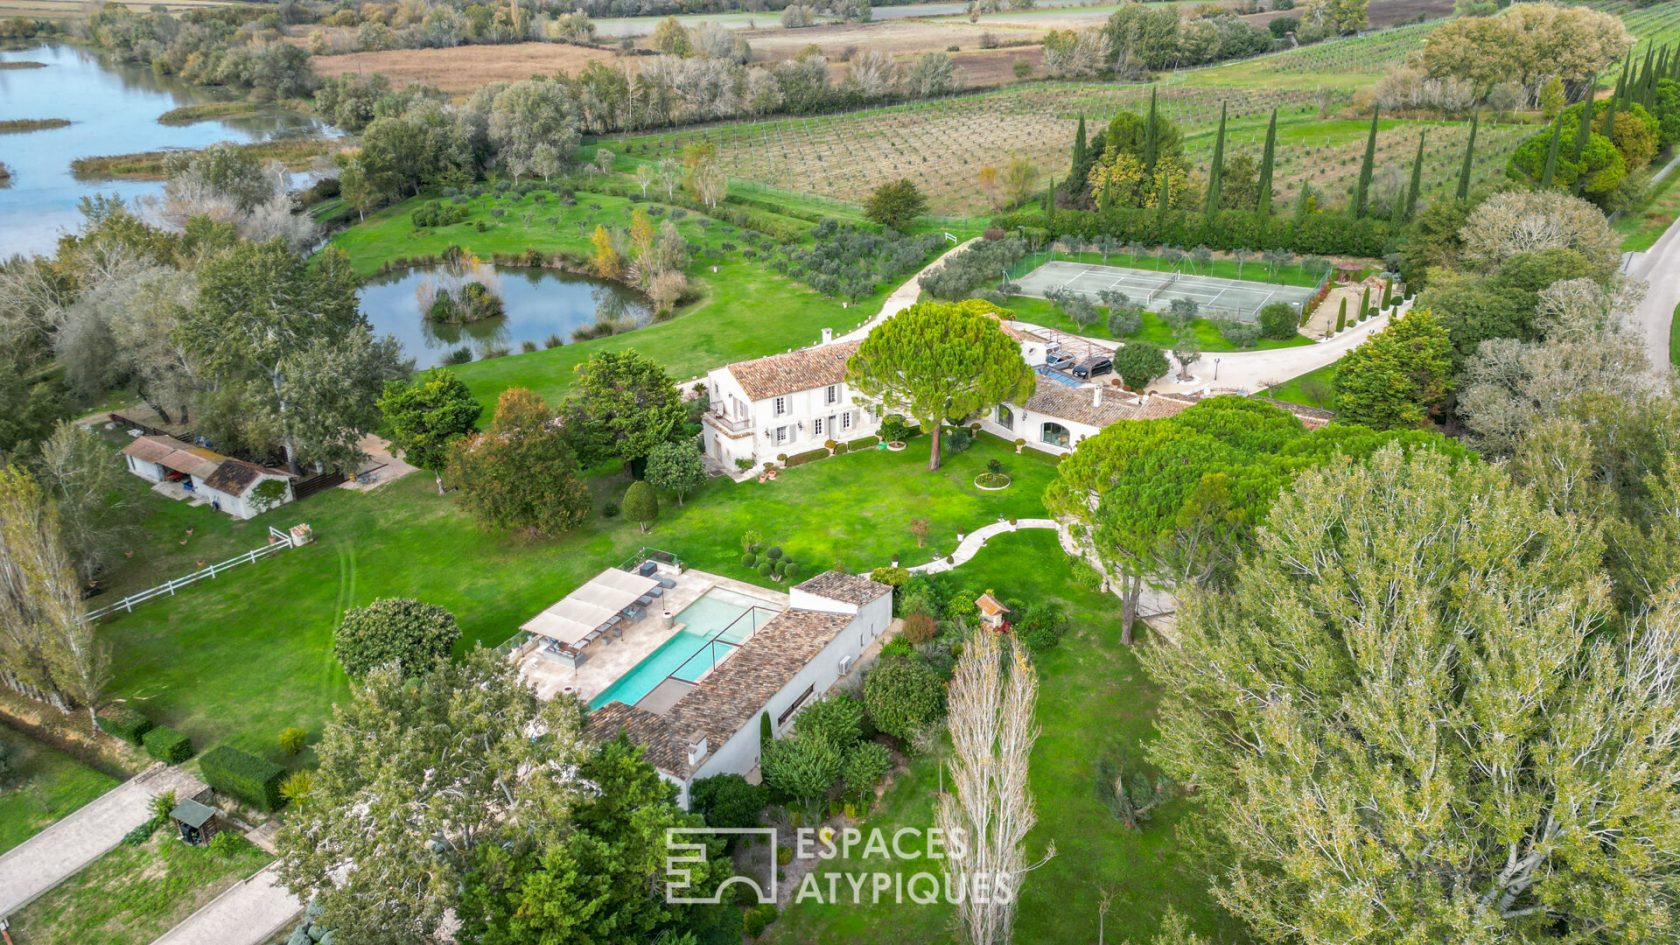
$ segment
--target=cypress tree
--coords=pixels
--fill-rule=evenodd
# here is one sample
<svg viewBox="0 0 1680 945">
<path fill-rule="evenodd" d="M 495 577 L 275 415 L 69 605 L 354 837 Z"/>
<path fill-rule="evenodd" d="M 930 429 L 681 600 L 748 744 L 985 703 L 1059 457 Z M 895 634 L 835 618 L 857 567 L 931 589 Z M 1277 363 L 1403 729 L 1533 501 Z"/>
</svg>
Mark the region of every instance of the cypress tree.
<svg viewBox="0 0 1680 945">
<path fill-rule="evenodd" d="M 1356 321 L 1361 322 L 1365 320 L 1369 317 L 1370 309 L 1369 305 L 1370 299 L 1370 288 L 1367 284 L 1363 289 L 1359 306 L 1359 312 Z"/>
<path fill-rule="evenodd" d="M 1457 187 L 1456 196 L 1460 201 L 1468 200 L 1472 175 L 1474 147 L 1479 123 L 1479 113 L 1473 113 L 1471 127 Z"/>
<path fill-rule="evenodd" d="M 1345 329 L 1347 318 L 1347 296 L 1341 297 L 1336 324 L 1335 332 L 1339 334 Z"/>
<path fill-rule="evenodd" d="M 1618 111 L 1619 100 L 1613 97 L 1607 105 L 1604 116 L 1600 124 L 1601 132 L 1605 137 L 1613 140 L 1614 120 Z"/>
<path fill-rule="evenodd" d="M 1085 119 L 1082 112 L 1079 117 L 1075 140 L 1073 146 L 1071 166 L 1072 170 L 1071 175 L 1073 179 L 1083 179 L 1086 166 L 1088 145 Z"/>
<path fill-rule="evenodd" d="M 1156 212 L 1157 238 L 1163 242 L 1167 242 L 1165 235 L 1166 222 L 1170 203 L 1170 188 L 1167 175 L 1161 175 L 1157 181 L 1156 198 Z"/>
<path fill-rule="evenodd" d="M 1275 154 L 1276 122 L 1277 112 L 1274 107 L 1270 117 L 1258 177 L 1258 213 L 1262 219 L 1268 217 L 1272 208 L 1272 185 Z"/>
<path fill-rule="evenodd" d="M 1539 183 L 1540 189 L 1549 189 L 1552 185 L 1555 175 L 1561 139 L 1561 115 L 1559 119 L 1554 121 L 1553 131 Z"/>
<path fill-rule="evenodd" d="M 1636 100 L 1641 104 L 1649 106 L 1649 93 L 1651 85 L 1652 70 L 1654 63 L 1654 47 L 1648 46 L 1646 55 L 1636 88 L 1638 93 Z"/>
<path fill-rule="evenodd" d="M 1426 131 L 1420 132 L 1418 148 L 1413 163 L 1409 185 L 1405 200 L 1404 219 L 1410 220 L 1415 214 L 1421 188 L 1421 176 L 1425 147 Z"/>
<path fill-rule="evenodd" d="M 1224 149 L 1227 111 L 1225 103 L 1222 102 L 1221 116 L 1216 136 L 1216 141 L 1211 164 L 1205 211 L 1210 217 L 1217 213 L 1221 201 L 1222 187 L 1223 153 Z"/>
<path fill-rule="evenodd" d="M 1374 109 L 1364 156 L 1358 181 L 1354 204 L 1354 215 L 1357 219 L 1366 215 L 1369 190 L 1374 168 L 1374 154 L 1376 142 L 1380 109 Z"/>
<path fill-rule="evenodd" d="M 1146 125 L 1143 161 L 1146 173 L 1152 175 L 1157 159 L 1157 145 L 1156 132 L 1157 110 L 1156 88 L 1151 85 L 1151 95 L 1149 111 Z"/>
<path fill-rule="evenodd" d="M 1586 175 L 1579 171 L 1583 158 L 1585 147 L 1592 133 L 1592 120 L 1596 105 L 1592 92 L 1595 87 L 1596 79 L 1589 80 L 1587 96 L 1581 104 L 1580 120 L 1575 133 L 1575 139 L 1570 162 L 1578 169 L 1573 191 L 1578 195 L 1584 187 Z"/>
</svg>

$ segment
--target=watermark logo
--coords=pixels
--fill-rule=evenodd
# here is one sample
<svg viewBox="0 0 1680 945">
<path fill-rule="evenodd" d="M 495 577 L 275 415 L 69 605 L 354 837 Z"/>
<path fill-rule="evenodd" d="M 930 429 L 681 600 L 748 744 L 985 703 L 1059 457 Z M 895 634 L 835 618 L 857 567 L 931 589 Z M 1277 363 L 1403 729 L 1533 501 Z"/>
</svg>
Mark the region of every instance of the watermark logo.
<svg viewBox="0 0 1680 945">
<path fill-rule="evenodd" d="M 964 836 L 959 832 L 905 827 L 894 831 L 820 828 L 800 828 L 784 839 L 775 828 L 667 828 L 666 901 L 672 904 L 718 904 L 737 883 L 760 903 L 777 903 L 780 871 L 786 868 L 794 902 L 863 905 L 886 903 L 1008 904 L 1014 899 L 1018 874 L 980 869 Z M 729 871 L 699 887 L 697 876 L 708 874 L 710 840 L 746 837 L 761 838 L 769 842 L 753 845 L 753 855 L 730 861 Z M 753 875 L 740 864 L 762 861 L 766 864 L 763 876 Z M 779 855 L 785 848 L 790 855 L 785 862 Z"/>
<path fill-rule="evenodd" d="M 749 890 L 759 904 L 774 904 L 777 900 L 777 878 L 776 871 L 777 831 L 772 828 L 672 827 L 666 830 L 665 887 L 666 902 L 675 905 L 703 905 L 720 903 L 731 886 L 739 885 Z M 728 839 L 742 836 L 764 838 L 769 841 L 770 853 L 768 874 L 762 878 L 737 872 L 722 877 L 706 890 L 695 887 L 695 873 L 707 865 L 709 854 L 709 839 Z"/>
</svg>

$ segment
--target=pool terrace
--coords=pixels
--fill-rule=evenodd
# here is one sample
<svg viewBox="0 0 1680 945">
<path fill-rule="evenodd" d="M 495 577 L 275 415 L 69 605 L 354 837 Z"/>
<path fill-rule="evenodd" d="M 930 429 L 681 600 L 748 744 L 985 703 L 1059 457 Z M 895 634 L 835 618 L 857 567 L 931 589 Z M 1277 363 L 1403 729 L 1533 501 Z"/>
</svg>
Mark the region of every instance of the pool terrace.
<svg viewBox="0 0 1680 945">
<path fill-rule="evenodd" d="M 640 620 L 622 626 L 622 634 L 603 636 L 583 649 L 587 659 L 575 667 L 549 657 L 537 638 L 514 650 L 523 677 L 545 699 L 562 694 L 574 695 L 594 708 L 609 701 L 623 701 L 657 713 L 669 708 L 760 625 L 789 607 L 787 595 L 707 572 L 661 565 L 659 573 L 674 582 Z"/>
</svg>

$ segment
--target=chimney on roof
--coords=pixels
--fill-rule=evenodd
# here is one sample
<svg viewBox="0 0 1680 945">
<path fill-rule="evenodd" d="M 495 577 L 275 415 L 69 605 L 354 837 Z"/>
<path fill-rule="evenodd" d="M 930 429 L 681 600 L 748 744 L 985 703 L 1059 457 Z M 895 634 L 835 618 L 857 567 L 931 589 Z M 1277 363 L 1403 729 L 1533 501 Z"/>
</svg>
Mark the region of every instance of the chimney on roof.
<svg viewBox="0 0 1680 945">
<path fill-rule="evenodd" d="M 1103 392 L 1100 384 L 1093 387 L 1092 404 L 1092 408 L 1100 408 L 1102 403 L 1102 398 Z"/>
<path fill-rule="evenodd" d="M 833 332 L 832 328 L 826 327 L 821 330 L 821 344 L 826 345 L 832 343 L 833 339 Z"/>
<path fill-rule="evenodd" d="M 709 754 L 708 738 L 703 731 L 696 731 L 689 736 L 689 746 L 687 756 L 688 767 L 694 767 Z"/>
</svg>

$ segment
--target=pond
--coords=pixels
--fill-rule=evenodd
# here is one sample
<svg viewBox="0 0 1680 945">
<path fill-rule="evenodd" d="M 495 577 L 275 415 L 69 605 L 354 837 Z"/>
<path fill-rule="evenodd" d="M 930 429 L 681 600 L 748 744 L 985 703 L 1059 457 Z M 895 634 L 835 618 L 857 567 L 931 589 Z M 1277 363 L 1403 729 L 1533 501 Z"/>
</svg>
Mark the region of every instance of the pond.
<svg viewBox="0 0 1680 945">
<path fill-rule="evenodd" d="M 129 201 L 160 191 L 161 183 L 153 181 L 78 181 L 71 175 L 71 162 L 77 158 L 178 148 L 195 150 L 222 141 L 244 143 L 288 136 L 330 132 L 321 122 L 281 107 L 266 108 L 252 118 L 205 121 L 183 126 L 164 126 L 156 119 L 173 108 L 227 99 L 216 92 L 155 74 L 147 67 L 113 62 L 95 52 L 69 45 L 42 45 L 0 51 L 0 61 L 39 62 L 43 68 L 0 69 L 0 119 L 68 119 L 72 124 L 59 128 L 0 136 L 0 160 L 12 169 L 11 186 L 0 188 L 0 259 L 18 253 L 50 253 L 60 233 L 77 229 L 81 222 L 79 200 L 94 194 L 115 194 Z"/>
<path fill-rule="evenodd" d="M 604 319 L 632 325 L 646 323 L 650 313 L 644 299 L 623 285 L 550 269 L 498 267 L 492 288 L 504 300 L 505 316 L 464 324 L 439 324 L 422 316 L 420 302 L 423 284 L 438 281 L 438 268 L 401 269 L 368 281 L 359 292 L 359 300 L 376 336 L 394 335 L 421 369 L 442 364 L 452 351 L 469 347 L 475 360 L 498 349 L 517 354 L 526 341 L 543 348 L 553 335 L 571 344 L 574 332 Z"/>
</svg>

